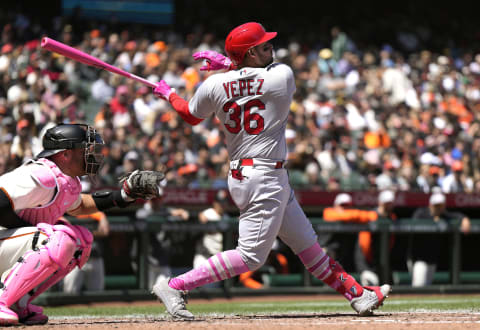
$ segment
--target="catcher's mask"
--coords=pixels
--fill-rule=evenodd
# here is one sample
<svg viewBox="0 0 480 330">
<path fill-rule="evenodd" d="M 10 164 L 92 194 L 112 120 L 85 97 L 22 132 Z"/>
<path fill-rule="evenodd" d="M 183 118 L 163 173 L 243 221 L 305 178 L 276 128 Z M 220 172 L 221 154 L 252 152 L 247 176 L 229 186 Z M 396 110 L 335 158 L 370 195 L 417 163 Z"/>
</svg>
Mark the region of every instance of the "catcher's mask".
<svg viewBox="0 0 480 330">
<path fill-rule="evenodd" d="M 102 151 L 104 144 L 102 137 L 98 134 L 94 128 L 88 125 L 82 124 L 60 124 L 47 130 L 42 140 L 42 143 L 44 150 L 38 154 L 35 158 L 47 158 L 55 154 L 68 149 L 85 149 L 84 160 L 85 158 L 85 170 L 87 175 L 95 175 L 99 170 L 103 162 L 103 156 Z"/>
</svg>

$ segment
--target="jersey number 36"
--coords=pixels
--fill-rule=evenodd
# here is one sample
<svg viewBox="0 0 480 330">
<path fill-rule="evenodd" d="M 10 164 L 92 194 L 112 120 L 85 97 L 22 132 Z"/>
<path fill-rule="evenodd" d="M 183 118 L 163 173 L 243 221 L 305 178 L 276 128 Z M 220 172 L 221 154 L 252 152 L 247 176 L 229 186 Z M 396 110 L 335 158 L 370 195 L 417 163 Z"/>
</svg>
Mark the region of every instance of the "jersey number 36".
<svg viewBox="0 0 480 330">
<path fill-rule="evenodd" d="M 235 102 L 227 102 L 223 108 L 224 112 L 228 113 L 228 117 L 229 121 L 224 124 L 226 128 L 230 133 L 234 134 L 238 134 L 242 128 L 241 123 L 241 117 L 243 112 L 243 122 L 244 129 L 248 134 L 253 135 L 258 135 L 264 128 L 264 118 L 260 114 L 256 113 L 252 113 L 249 111 L 253 108 L 257 108 L 259 110 L 265 110 L 265 104 L 261 100 L 255 99 L 247 102 L 243 107 L 243 111 L 242 112 L 242 107 Z"/>
</svg>

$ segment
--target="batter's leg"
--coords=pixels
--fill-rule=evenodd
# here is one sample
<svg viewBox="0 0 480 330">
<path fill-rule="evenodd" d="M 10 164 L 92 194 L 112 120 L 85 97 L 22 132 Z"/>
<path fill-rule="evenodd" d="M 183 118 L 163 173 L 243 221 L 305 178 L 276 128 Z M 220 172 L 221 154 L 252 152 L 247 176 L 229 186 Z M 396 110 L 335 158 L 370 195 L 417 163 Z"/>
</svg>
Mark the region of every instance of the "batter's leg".
<svg viewBox="0 0 480 330">
<path fill-rule="evenodd" d="M 317 242 L 317 236 L 310 222 L 306 217 L 292 192 L 291 197 L 287 206 L 284 219 L 278 236 L 298 255 L 302 262 L 311 274 L 340 293 L 351 302 L 352 307 L 360 314 L 366 314 L 381 305 L 390 291 L 390 286 L 386 285 L 379 287 L 366 287 L 365 289 L 350 275 L 344 270 L 342 266 L 329 257 Z"/>
<path fill-rule="evenodd" d="M 245 272 L 258 269 L 264 264 L 278 235 L 284 216 L 285 209 L 291 192 L 288 185 L 288 177 L 286 171 L 265 171 L 252 168 L 244 169 L 246 179 L 239 181 L 232 178 L 229 182 L 232 192 L 232 196 L 238 205 L 245 205 L 241 209 L 239 220 L 239 236 L 237 249 L 223 252 L 212 257 L 198 267 L 170 281 L 170 286 L 175 289 L 182 290 L 189 290 L 210 283 L 227 279 Z M 243 194 L 235 193 L 238 188 Z"/>
<path fill-rule="evenodd" d="M 153 289 L 154 293 L 161 299 L 170 314 L 179 318 L 193 318 L 192 314 L 186 310 L 180 293 L 207 284 L 233 277 L 250 270 L 256 270 L 264 264 L 280 229 L 285 209 L 290 193 L 290 189 L 288 185 L 288 176 L 286 171 L 263 170 L 250 167 L 242 169 L 245 177 L 240 181 L 229 176 L 230 193 L 236 204 L 240 209 L 238 246 L 236 250 L 224 251 L 213 256 L 198 267 L 167 282 L 157 284 Z M 177 308 L 180 304 L 181 308 Z"/>
</svg>

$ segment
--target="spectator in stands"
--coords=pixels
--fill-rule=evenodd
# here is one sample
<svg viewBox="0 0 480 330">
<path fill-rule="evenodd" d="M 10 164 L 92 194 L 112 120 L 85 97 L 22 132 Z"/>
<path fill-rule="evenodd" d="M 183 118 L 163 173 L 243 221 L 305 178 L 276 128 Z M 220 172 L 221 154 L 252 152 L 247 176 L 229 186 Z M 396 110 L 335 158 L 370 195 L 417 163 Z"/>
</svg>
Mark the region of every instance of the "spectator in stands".
<svg viewBox="0 0 480 330">
<path fill-rule="evenodd" d="M 464 172 L 464 167 L 462 161 L 458 160 L 454 160 L 451 166 L 451 172 L 447 175 L 445 177 L 442 182 L 442 191 L 445 193 L 470 192 L 472 192 L 474 188 L 473 185 L 474 183 L 472 178 L 467 176 Z"/>
<path fill-rule="evenodd" d="M 342 58 L 343 54 L 347 51 L 353 51 L 355 47 L 353 41 L 349 38 L 345 32 L 341 30 L 339 26 L 334 26 L 331 30 L 331 35 L 332 39 L 331 48 L 333 52 L 333 56 L 334 60 L 338 61 Z"/>
<path fill-rule="evenodd" d="M 327 73 L 331 72 L 335 75 L 337 75 L 336 68 L 337 61 L 333 58 L 333 53 L 329 48 L 325 48 L 321 50 L 320 50 L 318 54 L 318 59 L 317 64 L 319 68 L 321 73 Z"/>
<path fill-rule="evenodd" d="M 163 231 L 149 234 L 149 253 L 147 258 L 149 263 L 148 272 L 148 288 L 151 288 L 159 281 L 172 276 L 172 269 L 171 264 L 175 249 L 177 249 L 175 240 L 169 232 Z M 136 217 L 140 219 L 144 219 L 152 215 L 162 217 L 169 221 L 187 221 L 190 217 L 190 213 L 188 210 L 181 208 L 166 207 L 153 201 L 149 201 L 136 211 Z M 135 271 L 138 271 L 138 266 L 136 263 L 138 253 L 136 249 L 137 244 L 134 241 L 131 253 L 132 267 Z"/>
<path fill-rule="evenodd" d="M 208 232 L 201 236 L 197 241 L 193 263 L 193 267 L 196 268 L 212 256 L 223 251 L 223 234 L 220 232 Z M 205 224 L 209 222 L 216 222 L 224 220 L 228 217 L 227 210 L 229 202 L 228 191 L 223 189 L 217 192 L 211 207 L 204 210 L 198 214 L 198 219 L 200 223 Z M 220 283 L 212 283 L 209 287 L 218 287 Z"/>
<path fill-rule="evenodd" d="M 432 284 L 434 275 L 438 264 L 449 255 L 450 246 L 447 234 L 436 233 L 432 234 L 416 234 L 411 235 L 408 251 L 408 265 L 412 278 L 412 286 L 416 287 L 425 286 Z M 459 226 L 462 233 L 468 233 L 470 230 L 470 219 L 462 213 L 446 211 L 446 196 L 440 192 L 437 191 L 431 195 L 429 202 L 429 207 L 417 209 L 412 217 L 413 221 L 425 220 L 437 225 L 441 231 L 453 226 Z"/>
<path fill-rule="evenodd" d="M 124 127 L 130 125 L 131 121 L 130 112 L 129 112 L 131 105 L 129 102 L 129 88 L 125 85 L 119 85 L 116 90 L 115 95 L 110 101 L 110 108 L 113 114 L 113 123 L 114 127 Z"/>
<path fill-rule="evenodd" d="M 32 158 L 36 155 L 43 149 L 41 145 L 41 140 L 37 137 L 32 134 L 32 129 L 30 123 L 27 119 L 21 119 L 17 124 L 16 128 L 17 130 L 17 134 L 14 138 L 11 147 L 10 152 L 12 157 L 16 159 L 18 164 L 20 164 L 25 161 Z"/>
<path fill-rule="evenodd" d="M 368 210 L 364 210 L 353 208 L 353 204 L 352 197 L 346 193 L 341 193 L 336 196 L 332 207 L 325 208 L 323 212 L 323 220 L 329 222 L 358 223 L 366 223 L 377 220 L 378 216 L 375 211 Z M 330 257 L 334 258 L 347 268 L 350 263 L 353 269 L 353 257 L 357 244 L 357 234 L 347 233 L 319 233 L 319 240 L 322 247 L 326 250 Z"/>
<path fill-rule="evenodd" d="M 386 161 L 383 165 L 383 169 L 381 173 L 376 177 L 375 181 L 376 185 L 379 190 L 392 189 L 396 189 L 398 184 L 397 179 L 394 172 L 395 169 L 393 163 L 390 161 Z"/>
<path fill-rule="evenodd" d="M 308 189 L 315 190 L 322 190 L 324 185 L 321 179 L 319 166 L 316 162 L 312 161 L 310 162 L 309 162 L 305 168 L 306 180 L 306 186 Z"/>
<path fill-rule="evenodd" d="M 422 192 L 427 193 L 431 192 L 434 187 L 439 187 L 443 180 L 443 169 L 436 165 L 422 164 L 420 168 L 419 174 L 416 179 L 416 183 Z"/>
<path fill-rule="evenodd" d="M 97 212 L 87 216 L 77 216 L 78 219 L 92 219 L 99 222 L 97 229 L 93 231 L 94 240 L 89 260 L 87 262 L 82 269 L 77 267 L 66 276 L 63 280 L 63 291 L 67 293 L 77 294 L 83 291 L 100 291 L 104 290 L 105 282 L 105 269 L 103 255 L 103 248 L 102 239 L 106 238 L 109 234 L 109 223 L 107 217 L 104 212 Z"/>
<path fill-rule="evenodd" d="M 110 73 L 106 71 L 101 71 L 101 72 L 97 80 L 94 81 L 91 87 L 91 95 L 93 99 L 99 103 L 104 104 L 110 101 L 114 95 L 114 88 L 109 84 L 108 80 L 110 76 Z"/>
<path fill-rule="evenodd" d="M 379 278 L 380 266 L 380 239 L 379 234 L 366 231 L 359 232 L 357 249 L 355 251 L 355 260 L 356 268 L 360 274 L 360 281 L 362 285 L 377 286 L 380 282 Z M 377 213 L 379 219 L 390 221 L 395 221 L 397 217 L 394 212 L 395 192 L 391 190 L 384 190 L 379 193 L 378 198 L 378 205 L 375 210 Z M 394 241 L 393 235 L 390 239 L 390 252 L 393 247 Z M 387 282 L 392 282 L 391 278 L 384 280 Z"/>
<path fill-rule="evenodd" d="M 136 97 L 133 103 L 133 108 L 135 113 L 136 119 L 140 126 L 140 127 L 145 134 L 149 135 L 153 134 L 154 130 L 154 124 L 156 116 L 156 112 L 153 104 L 151 96 L 147 87 L 146 86 L 142 86 L 136 90 Z"/>
</svg>

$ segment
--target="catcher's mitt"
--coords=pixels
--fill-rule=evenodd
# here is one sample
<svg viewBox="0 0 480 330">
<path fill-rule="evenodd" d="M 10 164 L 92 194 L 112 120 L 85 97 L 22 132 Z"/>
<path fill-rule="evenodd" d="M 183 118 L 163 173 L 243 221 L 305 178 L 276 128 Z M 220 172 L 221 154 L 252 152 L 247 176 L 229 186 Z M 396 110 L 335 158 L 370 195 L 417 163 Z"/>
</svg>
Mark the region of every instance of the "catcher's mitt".
<svg viewBox="0 0 480 330">
<path fill-rule="evenodd" d="M 136 170 L 136 171 L 122 175 L 119 179 L 122 184 L 122 188 L 128 196 L 134 199 L 141 199 L 148 200 L 162 195 L 162 190 L 160 182 L 165 178 L 165 174 L 163 172 L 155 171 L 144 171 Z"/>
</svg>

